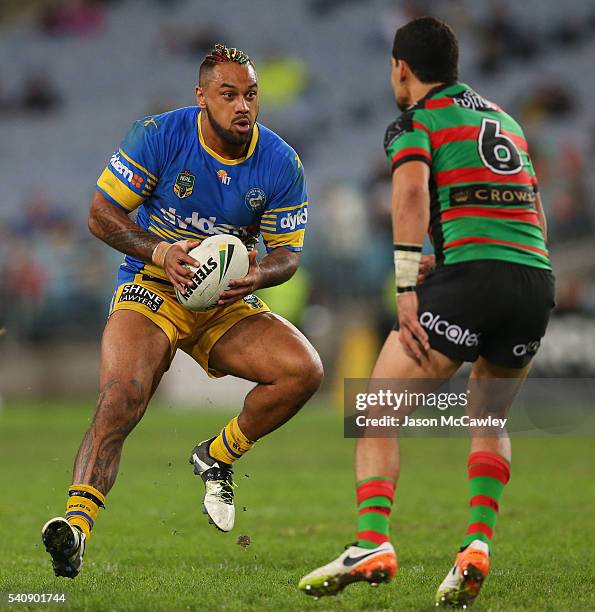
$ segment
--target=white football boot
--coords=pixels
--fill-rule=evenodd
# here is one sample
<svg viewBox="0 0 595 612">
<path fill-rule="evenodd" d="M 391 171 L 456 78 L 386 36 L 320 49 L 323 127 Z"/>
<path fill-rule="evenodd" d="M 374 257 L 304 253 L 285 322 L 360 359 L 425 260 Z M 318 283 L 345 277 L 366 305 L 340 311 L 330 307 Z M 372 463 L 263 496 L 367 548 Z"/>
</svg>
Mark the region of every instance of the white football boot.
<svg viewBox="0 0 595 612">
<path fill-rule="evenodd" d="M 457 607 L 468 608 L 478 595 L 489 570 L 490 562 L 488 545 L 480 540 L 474 540 L 465 548 L 457 554 L 454 565 L 438 588 L 435 598 L 435 606 Z"/>
<path fill-rule="evenodd" d="M 386 542 L 373 549 L 363 548 L 354 545 L 349 547 L 336 559 L 328 564 L 317 569 L 302 578 L 298 586 L 301 591 L 316 598 L 327 595 L 336 595 L 351 583 L 365 581 L 374 587 L 383 582 L 389 582 L 395 574 L 397 569 L 397 559 L 395 551 L 390 542 Z"/>
<path fill-rule="evenodd" d="M 72 526 L 64 517 L 55 517 L 47 522 L 42 529 L 42 540 L 47 551 L 52 556 L 52 563 L 55 575 L 64 577 L 75 578 L 79 573 L 82 567 L 86 536 L 81 530 Z"/>
<path fill-rule="evenodd" d="M 205 486 L 205 493 L 203 505 L 203 513 L 208 515 L 210 523 L 223 532 L 231 531 L 235 521 L 233 470 L 231 465 L 216 460 L 207 452 L 214 438 L 202 442 L 193 449 L 189 462 L 194 466 L 194 474 L 201 476 Z"/>
</svg>

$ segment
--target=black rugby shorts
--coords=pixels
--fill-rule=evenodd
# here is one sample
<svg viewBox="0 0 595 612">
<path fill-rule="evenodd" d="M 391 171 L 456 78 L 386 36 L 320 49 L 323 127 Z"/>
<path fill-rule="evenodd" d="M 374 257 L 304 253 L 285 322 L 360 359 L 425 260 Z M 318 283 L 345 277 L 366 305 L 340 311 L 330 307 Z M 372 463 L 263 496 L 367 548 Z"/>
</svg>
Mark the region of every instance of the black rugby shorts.
<svg viewBox="0 0 595 612">
<path fill-rule="evenodd" d="M 474 362 L 480 355 L 496 366 L 512 368 L 524 368 L 536 353 L 547 328 L 551 311 L 554 306 L 555 278 L 548 270 L 496 260 L 482 260 L 442 266 L 433 271 L 416 289 L 419 303 L 419 321 L 428 334 L 430 347 L 455 360 Z M 398 331 L 398 321 L 394 327 Z"/>
</svg>

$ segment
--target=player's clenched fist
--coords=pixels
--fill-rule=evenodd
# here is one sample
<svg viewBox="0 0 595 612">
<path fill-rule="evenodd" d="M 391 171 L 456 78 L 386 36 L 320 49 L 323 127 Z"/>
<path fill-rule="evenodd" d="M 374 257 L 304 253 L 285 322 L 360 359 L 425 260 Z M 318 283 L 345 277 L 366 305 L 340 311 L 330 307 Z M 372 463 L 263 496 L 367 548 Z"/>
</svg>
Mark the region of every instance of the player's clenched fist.
<svg viewBox="0 0 595 612">
<path fill-rule="evenodd" d="M 191 279 L 193 272 L 188 266 L 195 268 L 199 267 L 200 263 L 188 255 L 188 252 L 199 245 L 200 241 L 188 240 L 181 240 L 172 244 L 164 241 L 158 244 L 153 252 L 152 259 L 154 264 L 164 269 L 169 279 L 177 290 L 185 295 L 185 288 L 193 285 Z"/>
</svg>

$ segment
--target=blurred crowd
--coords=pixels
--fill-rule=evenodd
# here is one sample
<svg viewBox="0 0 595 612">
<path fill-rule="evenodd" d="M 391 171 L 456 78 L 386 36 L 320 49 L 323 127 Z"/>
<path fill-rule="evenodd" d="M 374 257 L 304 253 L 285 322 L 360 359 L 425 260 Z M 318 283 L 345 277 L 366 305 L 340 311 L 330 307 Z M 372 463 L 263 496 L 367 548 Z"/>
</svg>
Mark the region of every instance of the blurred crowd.
<svg viewBox="0 0 595 612">
<path fill-rule="evenodd" d="M 52 204 L 43 193 L 36 192 L 23 205 L 22 214 L 18 219 L 4 223 L 0 232 L 0 260 L 2 264 L 0 290 L 0 317 L 7 332 L 18 338 L 34 341 L 53 339 L 89 339 L 95 336 L 105 314 L 110 292 L 110 276 L 114 273 L 109 268 L 107 254 L 97 241 L 90 239 L 86 229 L 76 222 L 68 211 Z"/>
<path fill-rule="evenodd" d="M 355 96 L 338 101 L 347 109 L 340 116 L 325 102 L 329 87 L 303 57 L 278 45 L 269 45 L 257 58 L 267 125 L 280 132 L 300 153 L 310 177 L 311 217 L 300 276 L 268 298 L 308 333 L 321 338 L 361 314 L 381 338 L 394 320 L 392 245 L 390 217 L 390 171 L 381 151 L 382 130 L 373 135 L 372 145 L 357 152 L 361 165 L 348 179 L 326 169 L 326 162 L 337 156 L 322 149 L 353 124 L 374 126 L 375 105 Z M 15 339 L 39 342 L 58 338 L 96 338 L 104 323 L 119 256 L 89 235 L 80 202 L 70 202 L 65 193 L 49 192 L 32 177 L 18 210 L 1 210 L 0 223 L 0 325 Z M 587 20 L 569 14 L 546 29 L 533 29 L 531 20 L 512 15 L 506 2 L 490 2 L 481 13 L 461 11 L 461 2 L 429 2 L 409 0 L 402 2 L 383 2 L 383 9 L 361 33 L 361 46 L 376 58 L 386 58 L 396 26 L 413 17 L 430 12 L 451 22 L 459 34 L 470 82 L 481 92 L 483 83 L 515 62 L 530 71 L 533 63 L 559 49 L 578 48 L 587 42 L 595 26 L 595 10 Z M 572 82 L 574 75 L 566 74 L 520 93 L 508 111 L 519 119 L 526 131 L 549 221 L 549 246 L 563 251 L 595 234 L 591 162 L 595 157 L 595 124 L 586 122 L 579 127 L 593 136 L 591 144 L 582 147 L 572 138 L 550 137 L 550 125 L 559 126 L 592 100 L 580 98 L 564 82 Z M 38 37 L 57 39 L 102 37 L 109 28 L 109 15 L 120 2 L 101 0 L 64 0 L 45 4 L 34 12 Z M 0 121 L 35 113 L 37 121 L 69 107 L 68 95 L 52 80 L 51 71 L 42 70 L 24 75 L 10 94 L 3 89 L 0 72 Z M 159 51 L 183 62 L 196 62 L 217 40 L 226 39 L 226 20 L 196 24 L 182 20 L 177 26 L 165 21 L 159 32 Z M 581 272 L 560 280 L 558 299 L 559 312 L 595 314 L 595 280 L 592 272 Z M 308 19 L 331 21 L 354 5 L 346 0 L 309 0 Z M 392 108 L 387 71 L 382 73 L 387 86 L 374 97 L 385 97 L 383 108 Z M 169 105 L 161 98 L 149 103 L 148 113 L 163 110 Z M 164 7 L 177 7 L 183 0 L 154 0 Z M 325 54 L 330 51 L 323 47 L 316 53 Z"/>
</svg>

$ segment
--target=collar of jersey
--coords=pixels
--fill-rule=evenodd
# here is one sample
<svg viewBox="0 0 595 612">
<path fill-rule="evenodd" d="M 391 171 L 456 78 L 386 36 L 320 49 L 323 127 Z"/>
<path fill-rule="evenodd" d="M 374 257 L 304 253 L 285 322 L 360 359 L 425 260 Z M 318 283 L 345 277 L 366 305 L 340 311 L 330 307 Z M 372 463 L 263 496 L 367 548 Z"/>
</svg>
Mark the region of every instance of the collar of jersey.
<svg viewBox="0 0 595 612">
<path fill-rule="evenodd" d="M 259 137 L 259 132 L 258 125 L 256 122 L 254 125 L 252 137 L 247 153 L 242 157 L 235 159 L 226 159 L 218 154 L 205 143 L 202 133 L 200 117 L 202 112 L 199 112 L 197 116 L 197 123 L 199 142 L 205 151 L 219 162 L 226 165 L 235 165 L 243 163 L 246 160 L 253 154 Z"/>
<path fill-rule="evenodd" d="M 409 111 L 420 109 L 424 107 L 424 103 L 428 100 L 439 96 L 442 97 L 447 97 L 456 93 L 459 93 L 470 87 L 464 83 L 458 82 L 448 83 L 438 85 L 430 90 L 419 100 L 406 110 Z"/>
<path fill-rule="evenodd" d="M 453 83 L 447 83 L 439 85 L 433 88 L 424 96 L 423 100 L 432 99 L 438 97 L 445 97 L 457 93 L 466 89 L 469 87 L 463 83 L 459 82 L 455 82 Z"/>
</svg>

